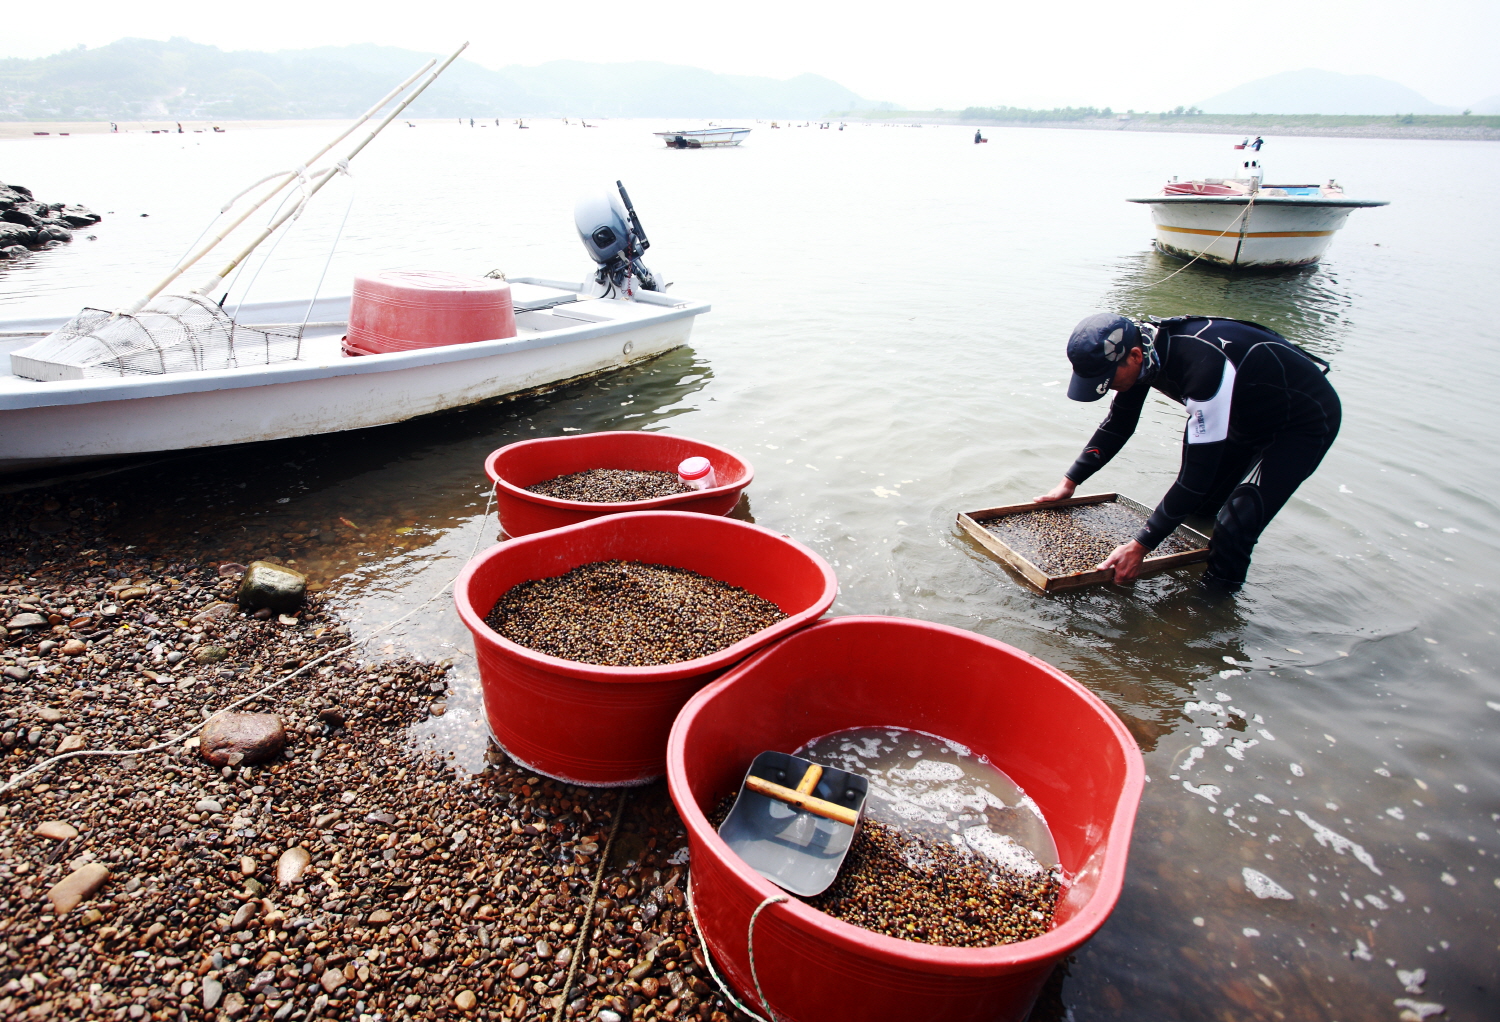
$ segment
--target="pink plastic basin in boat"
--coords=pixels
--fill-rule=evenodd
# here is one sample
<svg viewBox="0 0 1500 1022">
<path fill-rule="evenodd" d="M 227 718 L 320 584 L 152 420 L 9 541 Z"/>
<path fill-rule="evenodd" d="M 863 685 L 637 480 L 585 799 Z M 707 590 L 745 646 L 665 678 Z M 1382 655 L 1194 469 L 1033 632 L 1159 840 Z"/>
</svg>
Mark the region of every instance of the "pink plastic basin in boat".
<svg viewBox="0 0 1500 1022">
<path fill-rule="evenodd" d="M 508 536 L 521 536 L 608 515 L 649 510 L 678 510 L 710 515 L 728 515 L 754 477 L 750 463 L 730 451 L 701 441 L 666 433 L 617 431 L 521 441 L 492 452 L 484 467 L 494 485 L 501 524 Z M 703 490 L 640 501 L 604 504 L 557 499 L 530 492 L 525 487 L 564 475 L 595 468 L 675 472 L 681 462 L 692 456 L 707 457 L 713 468 L 718 485 Z"/>
<path fill-rule="evenodd" d="M 1144 775 L 1141 753 L 1126 729 L 1103 702 L 1056 668 L 1003 643 L 955 628 L 900 618 L 842 617 L 801 630 L 752 657 L 691 698 L 678 716 L 668 744 L 668 777 L 671 794 L 689 832 L 692 904 L 702 937 L 723 972 L 752 1008 L 769 1007 L 784 1022 L 1006 1022 L 1025 1019 L 1052 967 L 1100 928 L 1119 896 Z M 768 1005 L 759 1006 L 747 956 L 747 924 L 762 900 L 785 893 L 752 870 L 721 841 L 704 812 L 737 789 L 752 758 L 764 750 L 792 751 L 810 739 L 851 727 L 900 726 L 958 741 L 991 760 L 1037 802 L 1049 825 L 1070 885 L 1058 908 L 1053 929 L 1040 938 L 987 949 L 947 948 L 889 938 L 837 920 L 793 899 L 763 909 L 754 930 L 755 965 Z"/>
<path fill-rule="evenodd" d="M 455 601 L 462 620 L 473 634 L 488 721 L 497 741 L 513 759 L 539 773 L 575 784 L 594 786 L 641 784 L 664 773 L 667 737 L 676 713 L 694 692 L 748 654 L 815 621 L 829 608 L 838 590 L 832 568 L 815 552 L 772 530 L 726 518 L 675 511 L 648 511 L 610 516 L 510 540 L 481 553 L 465 569 L 455 584 Z M 539 653 L 503 638 L 483 623 L 499 597 L 521 582 L 560 575 L 580 565 L 614 559 L 678 566 L 743 588 L 775 603 L 789 617 L 713 655 L 654 667 L 615 667 L 574 662 Z"/>
</svg>

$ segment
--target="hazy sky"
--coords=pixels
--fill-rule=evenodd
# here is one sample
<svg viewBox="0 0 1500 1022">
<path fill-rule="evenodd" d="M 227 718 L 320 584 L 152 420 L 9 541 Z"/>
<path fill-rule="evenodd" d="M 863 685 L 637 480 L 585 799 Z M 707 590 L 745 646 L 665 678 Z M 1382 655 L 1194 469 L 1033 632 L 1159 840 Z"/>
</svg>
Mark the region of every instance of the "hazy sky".
<svg viewBox="0 0 1500 1022">
<path fill-rule="evenodd" d="M 94 47 L 128 36 L 164 39 L 176 35 L 228 49 L 270 50 L 366 42 L 437 51 L 471 39 L 470 58 L 489 67 L 570 59 L 591 61 L 660 60 L 730 73 L 789 77 L 806 71 L 828 76 L 867 98 L 918 108 L 1005 104 L 1024 106 L 1093 105 L 1145 110 L 1192 104 L 1248 80 L 1306 67 L 1388 77 L 1439 103 L 1463 107 L 1500 93 L 1500 0 L 1313 0 L 1261 5 L 1263 14 L 1244 4 L 1071 0 L 1024 4 L 949 0 L 915 3 L 758 0 L 736 5 L 664 0 L 634 4 L 577 0 L 532 5 L 468 0 L 369 0 L 336 4 L 282 0 L 215 4 L 197 0 L 147 0 L 131 4 L 56 0 L 8 22 L 0 38 L 0 56 L 42 56 L 79 43 Z"/>
</svg>

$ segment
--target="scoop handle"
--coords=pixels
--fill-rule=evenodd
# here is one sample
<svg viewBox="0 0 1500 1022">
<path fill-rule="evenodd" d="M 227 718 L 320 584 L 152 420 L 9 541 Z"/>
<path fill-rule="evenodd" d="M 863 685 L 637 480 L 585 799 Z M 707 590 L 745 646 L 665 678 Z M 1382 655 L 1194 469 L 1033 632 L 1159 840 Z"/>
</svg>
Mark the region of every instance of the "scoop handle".
<svg viewBox="0 0 1500 1022">
<path fill-rule="evenodd" d="M 810 763 L 802 778 L 795 789 L 800 794 L 812 794 L 823 772 L 822 766 L 815 763 Z"/>
<path fill-rule="evenodd" d="M 758 777 L 750 776 L 745 781 L 746 789 L 786 803 L 815 815 L 851 826 L 857 825 L 859 815 L 857 811 Z"/>
</svg>

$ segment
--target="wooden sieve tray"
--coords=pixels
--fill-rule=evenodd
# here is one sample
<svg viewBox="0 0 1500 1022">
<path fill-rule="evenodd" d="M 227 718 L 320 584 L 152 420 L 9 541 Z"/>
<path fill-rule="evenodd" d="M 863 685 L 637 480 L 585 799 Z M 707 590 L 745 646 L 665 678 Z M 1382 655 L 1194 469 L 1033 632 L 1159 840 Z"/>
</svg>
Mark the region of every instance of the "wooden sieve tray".
<svg viewBox="0 0 1500 1022">
<path fill-rule="evenodd" d="M 1044 593 L 1113 581 L 1113 571 L 1095 569 L 1059 576 L 1050 575 L 1012 548 L 999 536 L 985 529 L 986 524 L 1000 518 L 1039 510 L 1118 501 L 1148 517 L 1153 510 L 1117 492 L 1074 497 L 1050 502 L 1032 502 L 958 513 L 958 524 L 991 555 L 1014 569 L 1027 584 Z M 1206 560 L 1210 538 L 1186 526 L 1179 526 L 1172 535 L 1193 545 L 1193 549 L 1163 556 L 1147 556 L 1139 571 L 1142 576 Z"/>
</svg>

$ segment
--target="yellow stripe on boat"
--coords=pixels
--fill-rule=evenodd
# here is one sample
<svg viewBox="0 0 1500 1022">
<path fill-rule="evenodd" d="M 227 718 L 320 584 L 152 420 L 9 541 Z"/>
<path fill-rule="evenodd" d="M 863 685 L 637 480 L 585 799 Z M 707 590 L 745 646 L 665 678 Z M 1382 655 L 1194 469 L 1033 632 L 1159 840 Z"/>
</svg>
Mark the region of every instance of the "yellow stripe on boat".
<svg viewBox="0 0 1500 1022">
<path fill-rule="evenodd" d="M 1285 231 L 1283 232 L 1247 232 L 1243 237 L 1250 238 L 1324 237 L 1333 235 L 1335 231 Z M 1239 237 L 1238 233 L 1202 229 L 1198 229 L 1164 225 L 1158 224 L 1156 229 L 1171 232 L 1212 236 Z"/>
</svg>

